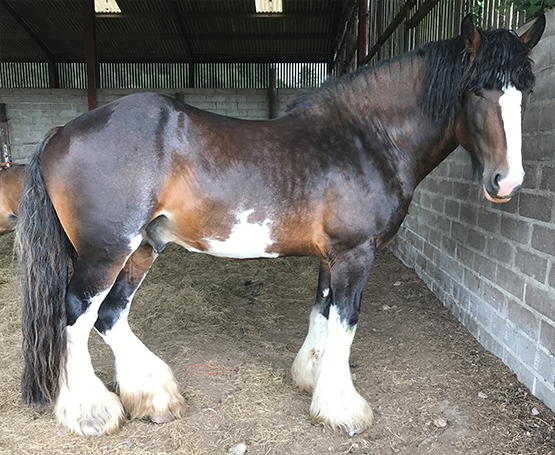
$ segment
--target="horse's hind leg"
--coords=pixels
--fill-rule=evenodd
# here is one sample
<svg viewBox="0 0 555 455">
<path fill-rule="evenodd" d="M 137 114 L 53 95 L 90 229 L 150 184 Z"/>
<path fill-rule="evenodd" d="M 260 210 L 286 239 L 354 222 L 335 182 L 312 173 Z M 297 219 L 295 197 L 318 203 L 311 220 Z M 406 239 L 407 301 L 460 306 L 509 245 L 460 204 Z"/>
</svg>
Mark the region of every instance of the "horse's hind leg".
<svg viewBox="0 0 555 455">
<path fill-rule="evenodd" d="M 310 319 L 309 330 L 306 338 L 293 363 L 292 370 L 292 374 L 294 382 L 297 386 L 309 392 L 313 390 L 320 358 L 324 349 L 328 334 L 328 316 L 331 299 L 330 292 L 330 269 L 327 261 L 322 259 L 320 266 L 317 295 L 315 304 L 311 313 Z"/>
<path fill-rule="evenodd" d="M 86 261 L 81 258 L 77 260 L 74 273 L 68 287 L 66 296 L 67 332 L 67 361 L 60 379 L 60 391 L 55 406 L 55 413 L 58 420 L 71 431 L 86 435 L 112 434 L 118 431 L 124 423 L 125 416 L 122 405 L 116 395 L 108 391 L 100 379 L 95 375 L 88 349 L 88 337 L 97 317 L 98 308 L 110 290 L 111 286 L 123 264 L 125 256 L 118 263 L 106 260 L 92 260 Z"/>
<path fill-rule="evenodd" d="M 182 416 L 185 405 L 169 367 L 137 338 L 128 325 L 128 316 L 130 304 L 135 292 L 141 283 L 157 255 L 149 244 L 145 244 L 133 253 L 120 273 L 109 294 L 101 305 L 95 327 L 112 350 L 115 356 L 117 381 L 121 400 L 125 409 L 131 418 L 149 417 L 155 423 L 164 423 Z"/>
</svg>

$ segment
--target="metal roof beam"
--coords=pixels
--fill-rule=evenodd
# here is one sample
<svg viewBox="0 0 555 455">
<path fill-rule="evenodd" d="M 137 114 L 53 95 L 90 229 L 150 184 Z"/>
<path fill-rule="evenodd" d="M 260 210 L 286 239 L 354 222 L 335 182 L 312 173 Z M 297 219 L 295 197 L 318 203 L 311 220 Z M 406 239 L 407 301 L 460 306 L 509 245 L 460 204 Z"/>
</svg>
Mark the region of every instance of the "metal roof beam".
<svg viewBox="0 0 555 455">
<path fill-rule="evenodd" d="M 42 40 L 28 25 L 25 21 L 10 5 L 6 0 L 0 0 L 0 3 L 11 17 L 15 20 L 28 37 L 39 47 L 48 59 L 54 61 L 54 55 Z"/>
<path fill-rule="evenodd" d="M 191 20 L 238 19 L 301 19 L 303 20 L 333 18 L 335 17 L 335 11 L 330 12 L 285 13 L 245 13 L 223 12 L 181 12 L 182 19 Z M 96 14 L 97 20 L 130 19 L 144 18 L 145 19 L 174 19 L 173 13 L 159 12 L 146 13 L 140 12 L 141 13 Z M 32 20 L 49 19 L 81 19 L 82 15 L 77 12 L 43 12 L 39 13 L 29 12 L 25 16 Z"/>
<path fill-rule="evenodd" d="M 0 3 L 8 14 L 14 19 L 25 33 L 42 51 L 48 63 L 49 71 L 49 84 L 51 88 L 59 88 L 59 76 L 55 62 L 56 62 L 55 56 L 41 39 L 29 26 L 21 16 L 10 5 L 6 0 L 0 0 Z"/>
<path fill-rule="evenodd" d="M 203 41 L 226 40 L 292 40 L 330 40 L 334 38 L 334 34 L 301 34 L 297 33 L 293 34 L 233 34 L 208 34 L 196 35 L 194 39 Z M 97 38 L 100 42 L 101 40 L 122 41 L 131 41 L 136 42 L 140 40 L 147 40 L 151 41 L 162 40 L 182 40 L 182 36 L 174 33 L 141 33 L 139 36 L 135 34 L 101 34 L 97 32 Z M 42 36 L 49 40 L 69 40 L 82 41 L 83 37 L 82 33 L 49 33 Z M 19 33 L 8 33 L 1 36 L 5 39 L 20 39 L 26 35 Z"/>
<path fill-rule="evenodd" d="M 277 54 L 254 55 L 252 54 L 195 54 L 195 63 L 312 63 L 327 62 L 328 54 L 323 52 L 321 53 Z M 121 54 L 105 54 L 98 56 L 100 64 L 105 63 L 179 63 L 188 64 L 189 62 L 184 56 L 151 54 L 142 54 L 138 55 L 134 54 L 127 55 Z M 30 59 L 28 54 L 2 54 L 2 62 L 43 62 L 46 60 L 36 57 Z M 57 63 L 85 63 L 84 55 L 80 53 L 69 54 L 58 54 L 57 59 Z"/>
<path fill-rule="evenodd" d="M 190 39 L 180 13 L 175 1 L 173 0 L 165 0 L 168 9 L 173 13 L 173 20 L 177 21 L 178 29 L 180 33 L 180 37 L 184 44 L 185 45 L 187 57 L 190 62 L 193 62 L 194 60 L 193 52 Z"/>
</svg>

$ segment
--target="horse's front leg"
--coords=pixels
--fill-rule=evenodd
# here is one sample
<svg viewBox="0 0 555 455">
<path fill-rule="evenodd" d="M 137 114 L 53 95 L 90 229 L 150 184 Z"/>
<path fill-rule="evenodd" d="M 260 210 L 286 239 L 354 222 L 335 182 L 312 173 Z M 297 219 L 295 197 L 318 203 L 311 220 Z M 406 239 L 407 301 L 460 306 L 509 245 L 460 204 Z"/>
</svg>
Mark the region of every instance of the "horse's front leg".
<svg viewBox="0 0 555 455">
<path fill-rule="evenodd" d="M 352 381 L 349 365 L 350 349 L 355 333 L 359 315 L 362 292 L 374 261 L 374 248 L 365 244 L 354 249 L 338 254 L 330 270 L 329 307 L 327 314 L 324 310 L 323 317 L 327 316 L 327 334 L 316 370 L 310 414 L 315 420 L 333 428 L 343 428 L 351 435 L 362 431 L 373 424 L 373 413 L 369 404 L 356 390 Z M 322 294 L 327 293 L 322 289 Z"/>
<path fill-rule="evenodd" d="M 316 379 L 316 375 L 322 354 L 324 350 L 328 334 L 328 316 L 331 299 L 330 292 L 330 272 L 328 260 L 322 259 L 320 265 L 317 296 L 310 318 L 309 330 L 306 338 L 293 363 L 292 370 L 293 381 L 300 388 L 309 392 L 313 391 Z"/>
</svg>

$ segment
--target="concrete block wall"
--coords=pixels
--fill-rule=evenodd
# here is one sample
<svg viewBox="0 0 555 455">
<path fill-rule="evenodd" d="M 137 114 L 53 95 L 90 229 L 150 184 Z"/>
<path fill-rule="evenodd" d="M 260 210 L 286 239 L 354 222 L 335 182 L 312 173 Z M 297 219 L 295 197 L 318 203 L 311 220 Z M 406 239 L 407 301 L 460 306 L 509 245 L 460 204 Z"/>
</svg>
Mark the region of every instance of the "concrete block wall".
<svg viewBox="0 0 555 455">
<path fill-rule="evenodd" d="M 6 104 L 11 148 L 14 162 L 26 162 L 27 157 L 33 152 L 35 146 L 51 127 L 65 124 L 79 115 L 88 111 L 87 92 L 82 90 L 48 89 L 0 89 L 0 103 Z M 248 119 L 267 119 L 269 111 L 267 89 L 168 89 L 155 91 L 172 97 L 178 92 L 183 93 L 185 102 L 202 109 L 224 115 Z M 97 102 L 99 106 L 106 104 L 122 96 L 139 91 L 131 89 L 100 89 L 97 94 Z M 279 113 L 282 113 L 298 91 L 297 89 L 278 89 Z"/>
<path fill-rule="evenodd" d="M 0 89 L 0 103 L 6 104 L 6 111 L 8 119 L 8 130 L 13 158 L 17 162 L 23 162 L 34 150 L 36 145 L 52 126 L 63 125 L 79 115 L 87 111 L 87 94 L 82 90 L 19 89 Z"/>
<path fill-rule="evenodd" d="M 531 391 L 555 411 L 555 105 L 555 9 L 547 14 L 548 27 L 533 56 L 536 66 L 537 84 L 529 101 L 524 123 L 523 146 L 525 180 L 521 193 L 506 204 L 492 204 L 483 197 L 481 185 L 473 182 L 470 161 L 465 150 L 458 149 L 423 181 L 417 191 L 397 240 L 391 248 L 404 263 L 413 268 L 441 300 L 485 347 L 504 361 Z"/>
</svg>

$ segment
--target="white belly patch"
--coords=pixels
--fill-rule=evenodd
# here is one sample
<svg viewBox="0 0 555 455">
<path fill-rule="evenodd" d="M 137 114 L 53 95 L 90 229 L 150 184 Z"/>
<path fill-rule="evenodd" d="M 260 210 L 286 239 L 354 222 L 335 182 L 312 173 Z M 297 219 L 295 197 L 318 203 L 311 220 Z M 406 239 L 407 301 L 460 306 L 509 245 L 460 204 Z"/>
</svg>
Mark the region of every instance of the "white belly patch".
<svg viewBox="0 0 555 455">
<path fill-rule="evenodd" d="M 271 238 L 271 230 L 272 220 L 266 219 L 261 223 L 249 223 L 248 218 L 254 212 L 254 208 L 240 212 L 236 212 L 236 223 L 232 228 L 230 236 L 225 240 L 219 240 L 211 238 L 205 238 L 208 248 L 205 253 L 217 256 L 232 258 L 247 259 L 247 258 L 278 257 L 279 253 L 266 253 L 267 248 L 274 243 Z"/>
</svg>

